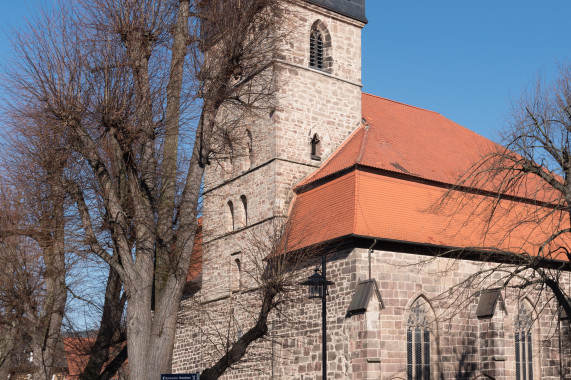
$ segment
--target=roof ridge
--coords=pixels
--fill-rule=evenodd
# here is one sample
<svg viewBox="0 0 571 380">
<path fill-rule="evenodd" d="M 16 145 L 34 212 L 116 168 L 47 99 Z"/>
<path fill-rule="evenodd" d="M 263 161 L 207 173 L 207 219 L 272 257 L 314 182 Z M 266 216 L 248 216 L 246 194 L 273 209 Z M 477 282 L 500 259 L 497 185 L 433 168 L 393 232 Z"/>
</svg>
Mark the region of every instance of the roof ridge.
<svg viewBox="0 0 571 380">
<path fill-rule="evenodd" d="M 438 112 L 426 109 L 408 104 L 394 100 L 386 98 L 380 96 L 362 92 L 362 95 L 366 95 L 394 103 L 412 108 L 428 112 L 436 114 L 440 114 Z"/>
<path fill-rule="evenodd" d="M 365 147 L 368 136 L 369 130 L 370 128 L 368 123 L 363 119 L 360 126 L 363 126 L 365 131 L 363 136 L 362 139 L 361 144 L 357 158 L 356 163 L 360 165 L 362 158 L 364 154 Z"/>
</svg>

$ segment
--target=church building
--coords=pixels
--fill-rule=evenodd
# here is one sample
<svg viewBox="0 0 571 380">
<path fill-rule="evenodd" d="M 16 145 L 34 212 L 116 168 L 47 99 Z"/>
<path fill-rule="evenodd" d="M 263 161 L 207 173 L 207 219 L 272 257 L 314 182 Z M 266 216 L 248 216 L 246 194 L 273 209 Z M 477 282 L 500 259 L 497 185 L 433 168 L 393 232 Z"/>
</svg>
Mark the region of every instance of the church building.
<svg viewBox="0 0 571 380">
<path fill-rule="evenodd" d="M 206 167 L 201 228 L 195 251 L 203 260 L 191 268 L 187 297 L 183 301 L 173 357 L 173 373 L 190 373 L 204 370 L 247 330 L 248 322 L 256 318 L 256 272 L 267 259 L 273 229 L 287 217 L 287 251 L 304 252 L 314 249 L 315 260 L 296 271 L 302 279 L 310 276 L 325 254 L 329 285 L 327 299 L 327 379 L 500 379 L 504 380 L 571 379 L 569 320 L 561 313 L 552 295 L 530 288 L 497 287 L 503 258 L 480 254 L 478 248 L 494 246 L 517 253 L 526 251 L 542 239 L 528 229 L 507 231 L 509 220 L 493 220 L 494 228 L 471 207 L 455 207 L 444 201 L 462 173 L 481 158 L 482 154 L 498 145 L 434 112 L 361 92 L 361 29 L 366 26 L 365 0 L 292 0 L 289 5 L 295 25 L 282 57 L 275 62 L 278 83 L 276 106 L 246 128 L 245 153 L 231 163 Z M 301 285 L 270 318 L 268 337 L 252 344 L 245 359 L 225 373 L 225 379 L 322 379 L 321 303 L 307 298 L 308 290 Z M 559 279 L 569 295 L 569 268 L 564 266 Z M 488 195 L 467 192 L 483 202 Z M 251 255 L 262 250 L 257 260 Z"/>
</svg>

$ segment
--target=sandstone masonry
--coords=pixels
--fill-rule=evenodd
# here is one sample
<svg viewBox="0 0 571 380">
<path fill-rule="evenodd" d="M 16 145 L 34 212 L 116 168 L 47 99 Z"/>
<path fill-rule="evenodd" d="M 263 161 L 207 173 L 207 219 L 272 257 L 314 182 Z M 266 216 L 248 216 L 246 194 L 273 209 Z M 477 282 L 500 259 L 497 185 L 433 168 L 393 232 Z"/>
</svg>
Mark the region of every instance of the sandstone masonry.
<svg viewBox="0 0 571 380">
<path fill-rule="evenodd" d="M 271 235 L 277 220 L 283 219 L 293 198 L 292 187 L 321 165 L 346 139 L 361 122 L 361 33 L 364 23 L 319 4 L 336 4 L 340 0 L 309 2 L 301 0 L 288 2 L 289 17 L 283 24 L 291 32 L 272 70 L 275 79 L 275 106 L 262 111 L 242 127 L 242 146 L 234 157 L 213 162 L 206 170 L 203 204 L 203 268 L 201 290 L 188 295 L 181 308 L 173 358 L 173 373 L 200 372 L 222 355 L 227 345 L 240 337 L 256 317 L 256 308 L 260 302 L 255 279 L 263 254 L 260 243 L 252 247 L 252 239 Z M 558 320 L 557 306 L 549 295 L 511 291 L 502 291 L 502 304 L 497 304 L 492 317 L 478 319 L 476 315 L 480 294 L 486 283 L 465 290 L 461 298 L 448 290 L 489 264 L 466 260 L 437 257 L 410 245 L 390 245 L 379 242 L 369 256 L 368 247 L 373 241 L 349 240 L 326 246 L 329 279 L 335 282 L 328 298 L 328 379 L 409 379 L 407 333 L 415 306 L 420 302 L 426 315 L 427 343 L 421 353 L 429 357 L 431 379 L 516 379 L 515 324 L 519 306 L 526 301 L 533 312 L 532 343 L 533 379 L 571 379 L 571 355 L 569 322 Z M 254 344 L 241 364 L 227 372 L 225 379 L 321 379 L 321 326 L 320 303 L 307 299 L 307 290 L 300 286 L 272 316 L 268 337 Z M 324 71 L 309 67 L 311 29 L 317 23 L 330 43 L 325 50 L 331 64 Z M 369 267 L 383 301 L 371 297 L 364 311 L 352 315 L 348 310 L 359 282 L 369 278 Z M 310 276 L 315 263 L 311 261 L 295 272 L 300 279 Z M 319 136 L 319 158 L 312 156 L 312 137 Z M 569 273 L 560 280 L 570 286 Z"/>
</svg>

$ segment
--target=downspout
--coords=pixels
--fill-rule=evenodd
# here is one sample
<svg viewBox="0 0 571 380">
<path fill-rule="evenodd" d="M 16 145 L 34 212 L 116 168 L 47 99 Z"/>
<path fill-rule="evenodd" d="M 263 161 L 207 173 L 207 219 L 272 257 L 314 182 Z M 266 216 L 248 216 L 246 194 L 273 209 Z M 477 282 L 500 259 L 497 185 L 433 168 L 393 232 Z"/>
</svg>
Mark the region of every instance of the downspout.
<svg viewBox="0 0 571 380">
<path fill-rule="evenodd" d="M 563 368 L 563 361 L 562 357 L 563 353 L 562 348 L 562 342 L 561 325 L 562 321 L 558 318 L 557 331 L 558 329 L 559 357 L 559 367 L 560 379 L 562 380 L 564 379 Z"/>
<path fill-rule="evenodd" d="M 369 276 L 369 280 L 372 278 L 371 273 L 371 257 L 373 250 L 373 249 L 377 242 L 377 239 L 374 239 L 373 244 L 369 247 L 368 252 L 368 262 Z"/>
</svg>

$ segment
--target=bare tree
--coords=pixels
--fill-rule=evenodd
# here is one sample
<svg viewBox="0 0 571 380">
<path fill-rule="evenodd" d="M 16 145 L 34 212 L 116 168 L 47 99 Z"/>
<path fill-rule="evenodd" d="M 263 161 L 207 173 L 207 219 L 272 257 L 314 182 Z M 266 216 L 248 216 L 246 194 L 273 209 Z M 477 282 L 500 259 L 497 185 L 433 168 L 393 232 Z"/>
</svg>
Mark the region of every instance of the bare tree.
<svg viewBox="0 0 571 380">
<path fill-rule="evenodd" d="M 11 323 L 12 327 L 20 330 L 18 346 L 25 345 L 30 354 L 37 378 L 50 379 L 57 367 L 61 366 L 61 327 L 65 312 L 67 294 L 66 275 L 67 271 L 65 231 L 66 221 L 66 197 L 63 182 L 68 155 L 67 149 L 62 149 L 62 139 L 60 133 L 46 125 L 34 123 L 23 129 L 14 129 L 3 139 L 9 144 L 4 163 L 5 170 L 4 185 L 0 207 L 2 230 L 0 238 L 7 251 L 3 258 L 4 268 L 13 268 L 5 273 L 14 275 L 3 280 L 3 285 L 9 288 L 3 293 L 2 306 L 13 321 L 3 321 L 4 326 Z M 11 122 L 18 123 L 17 114 Z"/>
<path fill-rule="evenodd" d="M 5 116 L 7 130 L 5 135 L 4 178 L 5 189 L 1 205 L 2 227 L 1 239 L 20 245 L 27 239 L 34 241 L 39 249 L 32 249 L 34 245 L 27 244 L 18 250 L 23 252 L 18 256 L 8 255 L 3 259 L 17 262 L 24 260 L 41 263 L 40 267 L 29 265 L 19 265 L 20 270 L 28 272 L 25 278 L 29 281 L 33 278 L 39 288 L 34 291 L 33 304 L 24 314 L 27 322 L 21 326 L 18 320 L 15 324 L 26 333 L 20 336 L 15 349 L 30 351 L 34 359 L 31 371 L 35 378 L 51 379 L 53 374 L 61 371 L 65 363 L 64 348 L 61 333 L 70 286 L 69 279 L 69 266 L 77 260 L 82 260 L 81 247 L 74 243 L 77 223 L 69 214 L 69 178 L 73 177 L 73 156 L 65 141 L 65 131 L 56 124 L 50 124 L 39 118 L 30 118 L 27 112 L 13 107 Z M 84 370 L 86 374 L 101 373 L 109 358 L 109 349 L 120 344 L 126 339 L 120 332 L 125 300 L 121 290 L 121 284 L 115 272 L 110 270 L 98 336 L 90 350 L 90 360 Z M 5 284 L 15 287 L 22 282 L 22 277 L 6 278 Z M 13 302 L 33 299 L 12 293 Z M 124 360 L 110 368 L 120 367 Z M 72 246 L 76 251 L 70 254 Z M 29 257 L 24 257 L 25 251 Z"/>
<path fill-rule="evenodd" d="M 274 0 L 228 1 L 154 0 L 96 0 L 72 3 L 62 2 L 62 7 L 49 14 L 44 14 L 24 33 L 17 34 L 14 41 L 18 56 L 10 84 L 13 89 L 13 106 L 28 123 L 47 123 L 60 129 L 66 145 L 74 155 L 74 172 L 66 178 L 65 189 L 73 201 L 81 222 L 87 247 L 105 261 L 120 280 L 126 297 L 129 376 L 135 379 L 157 379 L 160 374 L 169 372 L 177 314 L 192 253 L 203 167 L 232 148 L 240 122 L 267 105 L 272 93 L 272 61 L 280 34 L 276 29 L 281 11 L 280 2 Z"/>
<path fill-rule="evenodd" d="M 534 290 L 536 295 L 550 293 L 567 314 L 571 315 L 569 296 L 560 281 L 564 272 L 569 270 L 571 233 L 571 158 L 570 154 L 571 120 L 571 66 L 561 66 L 559 77 L 551 84 L 538 79 L 533 88 L 523 95 L 521 100 L 513 105 L 511 121 L 502 134 L 502 145 L 489 146 L 485 155 L 464 173 L 456 184 L 440 201 L 437 206 L 441 211 L 445 210 L 461 222 L 459 230 L 477 227 L 482 236 L 483 246 L 465 247 L 453 252 L 444 252 L 449 257 L 465 257 L 468 252 L 478 252 L 479 259 L 484 263 L 479 271 L 450 290 L 457 292 L 453 302 L 456 308 L 477 294 L 466 290 L 493 287 Z"/>
<path fill-rule="evenodd" d="M 2 356 L 0 366 L 4 375 L 8 376 L 12 371 L 36 369 L 38 364 L 33 360 L 38 352 L 36 346 L 37 340 L 33 333 L 37 330 L 38 309 L 43 306 L 42 283 L 42 274 L 43 270 L 38 249 L 28 240 L 16 237 L 3 240 L 0 263 L 4 269 L 1 277 L 0 292 L 0 335 L 2 343 Z"/>
</svg>

